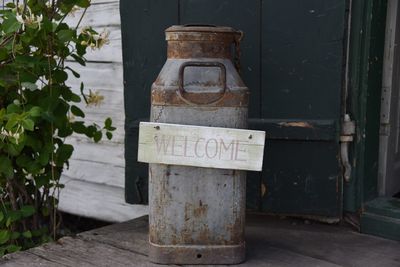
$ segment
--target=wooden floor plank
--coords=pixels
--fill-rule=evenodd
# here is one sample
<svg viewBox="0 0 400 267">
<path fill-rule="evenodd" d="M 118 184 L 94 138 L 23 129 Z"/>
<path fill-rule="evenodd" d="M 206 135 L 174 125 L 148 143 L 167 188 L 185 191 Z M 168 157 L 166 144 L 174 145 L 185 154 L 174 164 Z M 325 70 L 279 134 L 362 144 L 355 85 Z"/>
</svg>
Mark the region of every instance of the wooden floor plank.
<svg viewBox="0 0 400 267">
<path fill-rule="evenodd" d="M 0 259 L 0 265 L 3 267 L 17 267 L 15 266 L 22 267 L 36 266 L 45 267 L 51 267 L 64 266 L 66 265 L 59 264 L 53 261 L 46 259 L 43 258 L 26 251 L 22 252 L 21 252 L 10 254 L 9 254 Z"/>
<path fill-rule="evenodd" d="M 139 218 L 125 222 L 89 231 L 79 234 L 78 237 L 83 238 L 81 239 L 104 243 L 122 249 L 128 250 L 141 255 L 148 255 L 148 216 L 144 216 Z"/>
<path fill-rule="evenodd" d="M 262 247 L 267 246 L 273 246 L 288 250 L 293 252 L 345 266 L 370 266 L 371 262 L 376 266 L 400 266 L 400 242 L 393 241 L 372 236 L 361 234 L 343 226 L 333 225 L 328 225 L 316 223 L 312 224 L 296 223 L 292 224 L 290 220 L 279 220 L 266 216 L 256 216 L 252 218 L 249 218 L 246 230 L 248 243 L 255 243 Z"/>
<path fill-rule="evenodd" d="M 158 266 L 148 262 L 147 257 L 142 255 L 136 254 L 126 250 L 116 248 L 116 247 L 93 241 L 83 240 L 80 238 L 65 237 L 55 243 L 35 248 L 29 251 L 33 254 L 61 265 L 74 267 L 79 266 L 95 266 L 102 267 L 111 266 L 116 267 L 121 266 Z"/>
<path fill-rule="evenodd" d="M 245 263 L 237 266 L 247 267 L 264 266 L 324 266 L 328 267 L 349 266 L 363 266 L 396 267 L 400 266 L 400 242 L 393 241 L 357 233 L 346 227 L 320 224 L 288 219 L 280 219 L 268 216 L 257 215 L 248 217 L 246 231 L 247 259 Z M 148 216 L 126 222 L 112 225 L 82 233 L 75 238 L 69 237 L 62 238 L 59 242 L 45 245 L 31 250 L 10 255 L 0 261 L 0 266 L 156 266 L 148 261 Z"/>
</svg>

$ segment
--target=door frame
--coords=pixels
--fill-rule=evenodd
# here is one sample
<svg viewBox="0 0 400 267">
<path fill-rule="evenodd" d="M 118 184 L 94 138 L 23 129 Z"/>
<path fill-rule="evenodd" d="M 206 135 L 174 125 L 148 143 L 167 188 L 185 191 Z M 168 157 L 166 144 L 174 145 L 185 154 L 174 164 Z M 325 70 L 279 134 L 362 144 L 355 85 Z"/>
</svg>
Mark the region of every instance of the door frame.
<svg viewBox="0 0 400 267">
<path fill-rule="evenodd" d="M 392 163 L 388 154 L 391 139 L 390 137 L 391 129 L 395 126 L 392 121 L 394 111 L 392 108 L 393 98 L 398 98 L 398 95 L 393 91 L 397 88 L 393 89 L 394 75 L 396 61 L 395 58 L 399 56 L 397 48 L 395 51 L 396 41 L 399 41 L 399 15 L 399 4 L 397 0 L 388 0 L 385 37 L 384 56 L 383 64 L 382 85 L 381 107 L 380 118 L 379 160 L 378 169 L 378 195 L 382 197 L 387 196 L 390 189 L 388 187 L 388 176 L 387 174 L 388 164 Z M 397 135 L 396 148 L 398 148 L 399 137 Z"/>
<path fill-rule="evenodd" d="M 363 202 L 371 200 L 377 196 L 377 172 L 379 129 L 379 112 L 375 112 L 380 109 L 381 79 L 382 65 L 386 10 L 386 0 L 351 0 L 351 22 L 349 46 L 349 71 L 348 98 L 346 104 L 347 110 L 356 121 L 356 134 L 352 145 L 351 154 L 353 168 L 351 178 L 344 186 L 344 210 L 348 212 L 359 213 Z"/>
<path fill-rule="evenodd" d="M 360 217 L 360 228 L 361 232 L 372 234 L 400 241 L 400 200 L 392 198 L 380 198 L 378 192 L 378 181 L 379 141 L 382 79 L 385 37 L 387 6 L 387 0 L 352 0 L 350 39 L 349 98 L 346 104 L 356 121 L 356 134 L 352 149 L 353 170 L 350 182 L 345 184 L 344 190 L 345 194 L 344 208 L 345 212 L 356 214 Z"/>
</svg>

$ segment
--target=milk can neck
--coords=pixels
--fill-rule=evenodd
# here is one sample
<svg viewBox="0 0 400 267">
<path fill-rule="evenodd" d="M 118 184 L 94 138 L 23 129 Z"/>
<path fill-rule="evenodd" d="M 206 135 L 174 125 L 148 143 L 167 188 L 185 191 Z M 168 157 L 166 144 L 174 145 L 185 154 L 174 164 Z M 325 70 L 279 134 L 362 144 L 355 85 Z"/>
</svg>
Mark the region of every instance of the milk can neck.
<svg viewBox="0 0 400 267">
<path fill-rule="evenodd" d="M 214 58 L 231 58 L 232 45 L 238 40 L 238 34 L 239 32 L 229 27 L 222 27 L 199 25 L 196 26 L 192 25 L 179 25 L 170 27 L 166 31 L 166 39 L 168 43 L 168 58 L 197 58 L 201 57 Z"/>
<path fill-rule="evenodd" d="M 177 58 L 181 59 L 192 58 L 231 58 L 231 43 L 218 41 L 169 41 L 168 44 L 167 54 L 168 58 Z"/>
</svg>

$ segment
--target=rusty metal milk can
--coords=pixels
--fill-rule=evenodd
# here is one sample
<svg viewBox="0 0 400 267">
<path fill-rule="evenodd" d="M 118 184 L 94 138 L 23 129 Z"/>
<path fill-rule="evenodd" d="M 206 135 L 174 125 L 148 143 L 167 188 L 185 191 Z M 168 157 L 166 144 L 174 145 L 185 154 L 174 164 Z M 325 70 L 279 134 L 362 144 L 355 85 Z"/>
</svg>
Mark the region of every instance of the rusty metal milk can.
<svg viewBox="0 0 400 267">
<path fill-rule="evenodd" d="M 149 164 L 149 222 L 150 260 L 157 263 L 170 264 L 232 264 L 244 261 L 245 253 L 244 231 L 245 217 L 245 193 L 246 175 L 245 171 L 193 167 L 158 164 Z M 247 128 L 249 90 L 242 81 L 232 61 L 232 53 L 240 40 L 242 33 L 228 27 L 202 26 L 186 25 L 184 26 L 172 26 L 166 30 L 166 39 L 168 43 L 168 58 L 158 77 L 152 86 L 151 121 L 165 123 L 236 128 Z"/>
</svg>

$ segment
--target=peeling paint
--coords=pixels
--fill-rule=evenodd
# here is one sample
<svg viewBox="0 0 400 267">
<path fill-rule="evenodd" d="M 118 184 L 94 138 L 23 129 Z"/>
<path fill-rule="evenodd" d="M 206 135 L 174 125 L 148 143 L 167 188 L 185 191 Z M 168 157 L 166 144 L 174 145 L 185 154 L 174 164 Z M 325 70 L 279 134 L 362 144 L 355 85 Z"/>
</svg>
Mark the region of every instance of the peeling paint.
<svg viewBox="0 0 400 267">
<path fill-rule="evenodd" d="M 308 128 L 312 128 L 310 129 L 314 128 L 314 126 L 307 122 L 283 122 L 279 123 L 280 126 L 287 127 L 293 127 Z"/>
<path fill-rule="evenodd" d="M 261 197 L 264 197 L 265 196 L 267 192 L 267 188 L 265 184 L 263 183 L 261 183 Z"/>
</svg>

